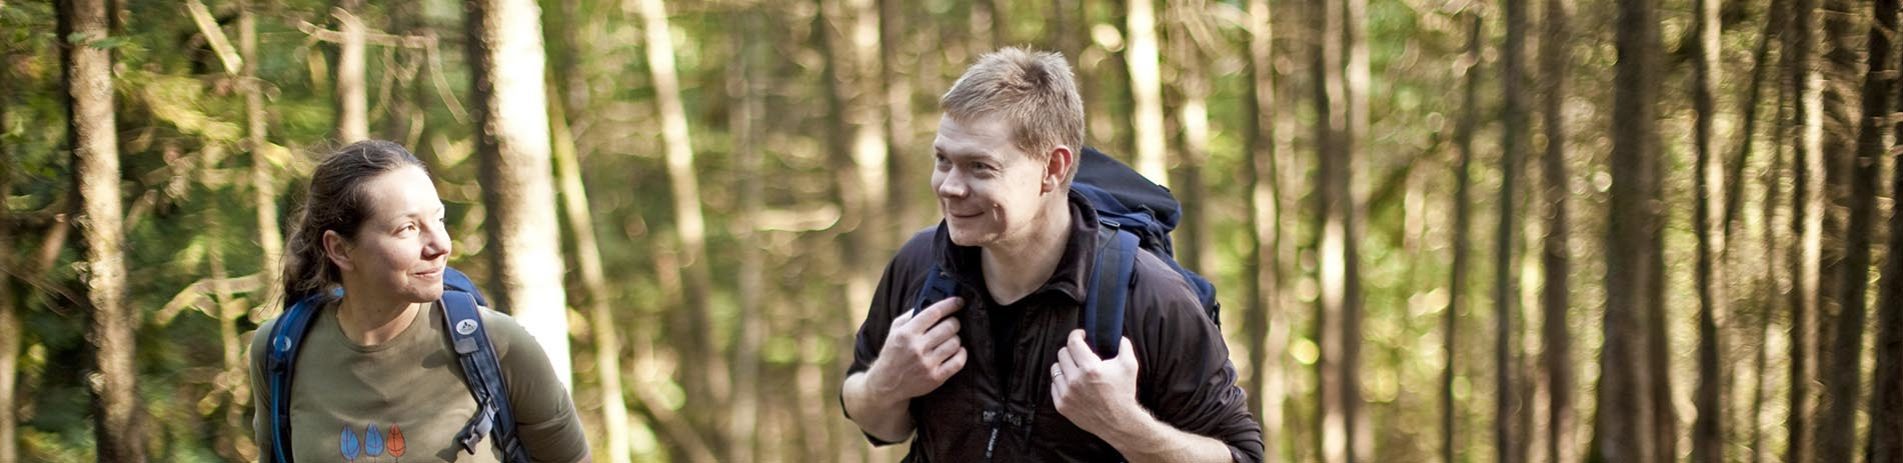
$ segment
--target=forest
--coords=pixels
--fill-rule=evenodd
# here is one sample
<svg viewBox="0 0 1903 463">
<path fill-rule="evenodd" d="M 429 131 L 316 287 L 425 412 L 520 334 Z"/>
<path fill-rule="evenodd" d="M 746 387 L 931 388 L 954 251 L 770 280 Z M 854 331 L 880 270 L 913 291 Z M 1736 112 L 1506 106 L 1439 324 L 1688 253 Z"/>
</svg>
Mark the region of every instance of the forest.
<svg viewBox="0 0 1903 463">
<path fill-rule="evenodd" d="M 883 266 L 905 238 L 941 219 L 929 182 L 939 97 L 977 56 L 1006 45 L 1058 51 L 1073 65 L 1086 106 L 1087 141 L 1171 189 L 1184 206 L 1175 258 L 1215 282 L 1222 305 L 1220 325 L 1272 461 L 1625 462 L 1903 462 L 1903 261 L 1887 255 L 1903 246 L 1899 0 L 414 0 L 0 0 L 0 462 L 256 461 L 248 349 L 259 325 L 282 312 L 277 279 L 290 218 L 322 156 L 357 139 L 391 139 L 423 158 L 448 209 L 452 258 L 539 339 L 570 387 L 596 461 L 898 461 L 905 445 L 874 448 L 840 410 L 839 389 Z"/>
</svg>

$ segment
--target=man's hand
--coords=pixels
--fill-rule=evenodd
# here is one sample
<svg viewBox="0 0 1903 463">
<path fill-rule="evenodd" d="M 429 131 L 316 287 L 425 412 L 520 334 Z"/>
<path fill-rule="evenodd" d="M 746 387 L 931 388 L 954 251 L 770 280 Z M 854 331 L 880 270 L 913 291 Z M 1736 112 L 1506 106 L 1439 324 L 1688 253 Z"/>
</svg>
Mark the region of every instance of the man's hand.
<svg viewBox="0 0 1903 463">
<path fill-rule="evenodd" d="M 966 364 L 967 353 L 960 343 L 958 335 L 960 324 L 957 319 L 948 317 L 962 308 L 962 299 L 955 297 L 939 301 L 921 311 L 907 311 L 894 320 L 880 354 L 867 371 L 867 386 L 875 396 L 895 400 L 906 400 L 926 394 L 939 387 Z"/>
<path fill-rule="evenodd" d="M 1071 331 L 1066 347 L 1060 349 L 1057 355 L 1058 361 L 1050 367 L 1053 376 L 1051 393 L 1056 410 L 1083 430 L 1102 436 L 1111 436 L 1118 427 L 1136 422 L 1135 415 L 1145 415 L 1136 397 L 1136 383 L 1139 367 L 1135 352 L 1128 337 L 1121 339 L 1120 355 L 1110 359 L 1100 359 L 1087 345 L 1083 329 Z"/>
</svg>

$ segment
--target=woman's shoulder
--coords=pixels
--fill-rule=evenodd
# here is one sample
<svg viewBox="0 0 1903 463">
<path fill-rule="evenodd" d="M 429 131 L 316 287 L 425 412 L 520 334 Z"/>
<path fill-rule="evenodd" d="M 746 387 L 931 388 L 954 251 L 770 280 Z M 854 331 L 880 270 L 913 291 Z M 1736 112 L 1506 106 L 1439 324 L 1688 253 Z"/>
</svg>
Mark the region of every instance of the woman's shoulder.
<svg viewBox="0 0 1903 463">
<path fill-rule="evenodd" d="M 514 347 L 526 342 L 533 343 L 533 338 L 522 324 L 511 315 L 485 307 L 481 311 L 482 323 L 491 343 L 496 349 L 498 356 L 506 355 Z"/>
</svg>

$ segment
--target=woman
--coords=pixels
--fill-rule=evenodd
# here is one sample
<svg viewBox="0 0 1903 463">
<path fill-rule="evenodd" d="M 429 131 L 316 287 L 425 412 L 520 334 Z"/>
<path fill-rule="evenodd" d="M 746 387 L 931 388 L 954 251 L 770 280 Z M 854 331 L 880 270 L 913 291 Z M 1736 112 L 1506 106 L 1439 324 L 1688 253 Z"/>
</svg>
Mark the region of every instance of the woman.
<svg viewBox="0 0 1903 463">
<path fill-rule="evenodd" d="M 401 146 L 385 141 L 362 141 L 345 147 L 318 165 L 289 243 L 282 280 L 286 310 L 301 302 L 311 316 L 302 338 L 291 337 L 290 357 L 276 357 L 271 349 L 288 343 L 271 335 L 286 316 L 264 323 L 252 341 L 251 377 L 257 411 L 253 425 L 263 461 L 508 461 L 483 418 L 472 392 L 444 322 L 444 281 L 451 244 L 444 221 L 444 206 L 421 162 Z M 534 461 L 582 461 L 589 455 L 579 418 L 540 345 L 511 317 L 485 309 L 479 315 L 499 364 L 513 418 L 515 443 Z M 272 358 L 288 358 L 289 376 L 266 371 Z M 276 417 L 273 400 L 288 400 L 288 418 Z M 272 388 L 273 379 L 289 388 Z M 273 389 L 289 392 L 273 398 Z"/>
</svg>

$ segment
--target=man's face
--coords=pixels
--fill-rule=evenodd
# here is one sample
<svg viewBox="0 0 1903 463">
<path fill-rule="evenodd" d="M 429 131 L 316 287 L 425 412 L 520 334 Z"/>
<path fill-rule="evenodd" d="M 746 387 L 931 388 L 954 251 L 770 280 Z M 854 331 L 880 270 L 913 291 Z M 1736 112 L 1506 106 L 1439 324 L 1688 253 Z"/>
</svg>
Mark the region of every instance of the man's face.
<svg viewBox="0 0 1903 463">
<path fill-rule="evenodd" d="M 962 246 L 983 246 L 1025 235 L 1041 217 L 1049 167 L 1021 150 L 1011 140 L 1012 127 L 1000 118 L 982 118 L 970 121 L 960 121 L 948 116 L 942 116 L 933 146 L 936 160 L 932 184 L 949 229 L 952 242 Z"/>
</svg>

